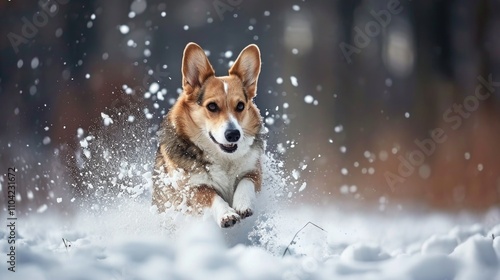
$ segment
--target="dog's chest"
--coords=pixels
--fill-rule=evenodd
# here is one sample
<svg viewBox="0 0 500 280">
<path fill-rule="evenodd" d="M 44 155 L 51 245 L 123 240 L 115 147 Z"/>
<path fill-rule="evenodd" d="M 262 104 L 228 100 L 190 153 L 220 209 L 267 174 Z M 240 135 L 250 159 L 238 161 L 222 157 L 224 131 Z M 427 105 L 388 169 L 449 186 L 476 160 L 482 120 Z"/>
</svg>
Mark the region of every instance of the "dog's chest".
<svg viewBox="0 0 500 280">
<path fill-rule="evenodd" d="M 207 164 L 205 167 L 205 172 L 192 176 L 191 179 L 192 183 L 199 185 L 208 185 L 214 188 L 222 197 L 226 201 L 231 205 L 235 188 L 243 176 L 256 169 L 258 163 L 259 153 L 256 151 L 250 151 L 246 156 L 238 160 L 214 159 L 211 164 Z"/>
</svg>

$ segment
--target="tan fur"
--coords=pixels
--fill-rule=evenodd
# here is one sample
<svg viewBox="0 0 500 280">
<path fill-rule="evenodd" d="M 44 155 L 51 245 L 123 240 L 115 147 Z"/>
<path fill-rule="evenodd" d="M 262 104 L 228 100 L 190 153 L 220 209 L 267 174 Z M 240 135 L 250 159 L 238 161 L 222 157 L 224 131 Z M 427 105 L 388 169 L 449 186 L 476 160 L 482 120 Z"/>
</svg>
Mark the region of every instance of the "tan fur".
<svg viewBox="0 0 500 280">
<path fill-rule="evenodd" d="M 252 172 L 246 174 L 243 178 L 246 178 L 251 180 L 255 185 L 255 190 L 256 192 L 260 192 L 261 191 L 262 179 L 262 172 L 261 168 L 257 168 L 259 169 L 256 169 Z M 260 163 L 259 164 L 260 166 Z"/>
</svg>

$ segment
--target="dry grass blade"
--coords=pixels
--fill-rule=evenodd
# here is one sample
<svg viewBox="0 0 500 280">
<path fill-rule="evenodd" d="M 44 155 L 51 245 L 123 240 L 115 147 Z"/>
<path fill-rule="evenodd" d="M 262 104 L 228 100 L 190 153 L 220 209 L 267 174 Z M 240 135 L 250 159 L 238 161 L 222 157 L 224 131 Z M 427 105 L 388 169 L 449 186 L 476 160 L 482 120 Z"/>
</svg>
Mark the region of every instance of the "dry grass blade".
<svg viewBox="0 0 500 280">
<path fill-rule="evenodd" d="M 303 227 L 297 231 L 292 239 L 286 248 L 282 256 L 283 257 L 285 256 L 287 252 L 290 252 L 289 249 L 290 246 L 294 244 L 294 241 L 298 234 L 305 228 L 309 225 L 312 225 L 321 230 L 327 233 L 327 231 L 312 222 L 308 221 Z"/>
</svg>

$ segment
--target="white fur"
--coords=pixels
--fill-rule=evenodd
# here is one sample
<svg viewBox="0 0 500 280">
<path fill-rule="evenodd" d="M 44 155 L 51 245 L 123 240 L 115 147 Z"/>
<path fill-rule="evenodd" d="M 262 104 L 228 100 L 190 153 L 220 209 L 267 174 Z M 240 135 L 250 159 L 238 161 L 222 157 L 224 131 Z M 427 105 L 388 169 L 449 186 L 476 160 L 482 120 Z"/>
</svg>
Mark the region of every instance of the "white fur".
<svg viewBox="0 0 500 280">
<path fill-rule="evenodd" d="M 225 132 L 228 125 L 228 123 L 224 123 L 224 124 L 211 131 L 212 136 L 213 136 L 218 143 L 223 144 L 229 144 L 225 137 Z M 215 143 L 214 144 L 215 146 Z"/>
<path fill-rule="evenodd" d="M 229 123 L 232 123 L 235 129 L 239 130 L 241 134 L 242 132 L 242 128 L 239 123 L 237 119 L 231 114 L 229 116 L 229 120 L 228 125 L 229 127 Z"/>
<path fill-rule="evenodd" d="M 225 133 L 227 129 L 231 126 L 235 129 L 239 130 L 240 134 L 242 134 L 242 129 L 237 120 L 231 113 L 229 116 L 229 120 L 224 124 L 217 128 L 212 131 L 211 130 L 212 135 L 218 143 L 223 144 L 230 144 L 230 143 L 225 137 Z M 236 141 L 235 144 L 239 144 L 239 143 L 242 139 L 241 137 L 240 139 L 237 143 Z"/>
<path fill-rule="evenodd" d="M 235 210 L 239 212 L 243 212 L 248 209 L 253 209 L 253 204 L 256 198 L 255 189 L 254 183 L 250 180 L 245 178 L 240 181 L 235 191 L 232 205 Z"/>
<path fill-rule="evenodd" d="M 224 91 L 227 96 L 228 93 L 228 84 L 224 81 L 223 80 Z"/>
<path fill-rule="evenodd" d="M 231 160 L 220 153 L 224 152 L 215 151 L 219 154 L 214 155 L 212 154 L 208 154 L 208 158 L 214 163 L 209 165 L 206 173 L 200 173 L 193 175 L 189 178 L 189 183 L 192 185 L 210 185 L 220 194 L 225 201 L 232 205 L 233 201 L 234 191 L 237 180 L 242 176 L 254 170 L 261 155 L 259 151 L 255 150 L 251 150 L 243 156 L 239 158 Z M 219 149 L 221 148 L 217 147 L 215 148 Z"/>
<path fill-rule="evenodd" d="M 222 220 L 227 217 L 231 216 L 238 220 L 240 219 L 240 216 L 236 213 L 234 209 L 230 207 L 228 203 L 225 201 L 219 196 L 215 196 L 215 197 L 212 204 L 211 211 L 212 209 L 212 214 L 218 224 L 220 225 Z"/>
</svg>

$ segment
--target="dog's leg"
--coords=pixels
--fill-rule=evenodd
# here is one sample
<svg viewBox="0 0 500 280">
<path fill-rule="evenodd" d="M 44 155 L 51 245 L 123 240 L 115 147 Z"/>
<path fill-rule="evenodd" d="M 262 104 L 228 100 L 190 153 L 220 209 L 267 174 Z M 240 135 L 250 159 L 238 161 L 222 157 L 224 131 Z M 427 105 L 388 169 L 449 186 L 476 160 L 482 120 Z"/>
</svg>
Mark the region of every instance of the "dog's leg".
<svg viewBox="0 0 500 280">
<path fill-rule="evenodd" d="M 260 192 L 261 188 L 262 176 L 262 172 L 260 167 L 260 163 L 258 163 L 259 168 L 258 168 L 253 171 L 246 174 L 238 184 L 235 191 L 233 198 L 233 207 L 239 215 L 243 218 L 253 215 L 253 204 L 256 197 L 256 193 Z"/>
<path fill-rule="evenodd" d="M 219 225 L 223 228 L 231 227 L 240 221 L 240 217 L 233 208 L 231 208 L 227 202 L 218 195 L 216 195 L 213 200 L 211 209 L 214 217 Z"/>
<path fill-rule="evenodd" d="M 219 226 L 223 228 L 231 227 L 240 221 L 240 217 L 233 208 L 232 209 L 226 201 L 218 195 L 214 189 L 206 186 L 200 186 L 193 189 L 192 203 L 197 206 L 198 209 L 206 208 L 210 208 L 215 219 Z"/>
<path fill-rule="evenodd" d="M 243 218 L 249 217 L 253 214 L 253 210 L 252 210 L 256 195 L 255 192 L 255 186 L 253 181 L 249 179 L 245 178 L 239 182 L 234 194 L 233 199 L 233 207 L 239 215 Z"/>
</svg>

